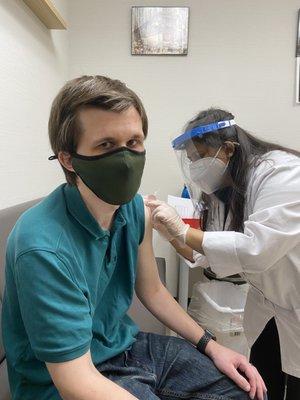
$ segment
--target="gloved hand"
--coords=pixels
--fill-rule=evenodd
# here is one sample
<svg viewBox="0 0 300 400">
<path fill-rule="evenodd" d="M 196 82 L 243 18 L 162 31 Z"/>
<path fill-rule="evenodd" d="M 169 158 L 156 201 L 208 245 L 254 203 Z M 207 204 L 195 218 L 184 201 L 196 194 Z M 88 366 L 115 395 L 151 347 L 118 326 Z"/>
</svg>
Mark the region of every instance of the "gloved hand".
<svg viewBox="0 0 300 400">
<path fill-rule="evenodd" d="M 166 230 L 169 237 L 171 238 L 175 238 L 181 242 L 185 243 L 186 234 L 190 226 L 184 223 L 179 215 L 178 215 L 176 210 L 165 202 L 157 200 L 151 200 L 145 202 L 146 206 L 150 208 L 151 212 L 152 221 L 154 226 L 159 224 L 163 225 Z"/>
<path fill-rule="evenodd" d="M 156 222 L 157 223 L 153 223 L 153 227 L 160 235 L 162 237 L 169 242 L 172 240 L 174 240 L 174 237 L 171 235 L 169 233 L 166 227 L 162 223 L 158 223 Z"/>
</svg>

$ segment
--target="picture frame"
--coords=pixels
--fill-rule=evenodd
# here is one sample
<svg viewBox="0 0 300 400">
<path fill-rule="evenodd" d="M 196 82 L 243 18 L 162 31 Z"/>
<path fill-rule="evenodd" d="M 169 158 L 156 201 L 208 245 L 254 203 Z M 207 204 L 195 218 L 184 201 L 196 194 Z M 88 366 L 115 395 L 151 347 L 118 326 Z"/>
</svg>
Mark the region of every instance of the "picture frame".
<svg viewBox="0 0 300 400">
<path fill-rule="evenodd" d="M 131 55 L 188 55 L 189 20 L 189 7 L 177 7 L 165 6 L 161 7 L 147 6 L 133 6 L 131 12 Z"/>
</svg>

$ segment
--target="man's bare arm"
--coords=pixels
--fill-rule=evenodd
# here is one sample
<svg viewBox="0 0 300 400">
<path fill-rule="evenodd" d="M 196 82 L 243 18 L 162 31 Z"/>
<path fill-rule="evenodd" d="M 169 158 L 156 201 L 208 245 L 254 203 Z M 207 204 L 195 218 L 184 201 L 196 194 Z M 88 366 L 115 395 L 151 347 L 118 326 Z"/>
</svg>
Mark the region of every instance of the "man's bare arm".
<svg viewBox="0 0 300 400">
<path fill-rule="evenodd" d="M 138 298 L 149 311 L 161 322 L 169 328 L 194 344 L 196 344 L 204 333 L 203 329 L 185 312 L 162 283 L 159 277 L 152 244 L 152 226 L 148 209 L 145 207 L 145 232 L 144 239 L 139 248 L 137 267 L 137 275 L 135 289 Z"/>
<path fill-rule="evenodd" d="M 92 362 L 90 351 L 87 352 L 87 353 L 80 357 L 70 361 L 58 363 L 46 363 L 47 367 L 55 386 L 64 400 L 138 400 L 137 398 L 124 389 L 102 375 L 95 367 Z"/>
</svg>

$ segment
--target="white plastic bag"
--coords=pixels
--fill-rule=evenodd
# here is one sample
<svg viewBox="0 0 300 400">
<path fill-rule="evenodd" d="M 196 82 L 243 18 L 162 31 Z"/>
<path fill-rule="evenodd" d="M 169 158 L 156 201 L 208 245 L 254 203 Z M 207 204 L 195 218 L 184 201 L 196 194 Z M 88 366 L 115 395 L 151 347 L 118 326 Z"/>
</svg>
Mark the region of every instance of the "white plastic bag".
<svg viewBox="0 0 300 400">
<path fill-rule="evenodd" d="M 207 328 L 215 334 L 219 343 L 248 356 L 249 349 L 243 331 L 243 322 L 244 310 L 248 289 L 248 285 L 236 285 L 232 283 L 213 280 L 205 283 L 201 282 L 196 283 L 193 288 L 193 292 L 190 304 L 188 308 L 188 312 L 197 323 L 203 328 Z"/>
</svg>

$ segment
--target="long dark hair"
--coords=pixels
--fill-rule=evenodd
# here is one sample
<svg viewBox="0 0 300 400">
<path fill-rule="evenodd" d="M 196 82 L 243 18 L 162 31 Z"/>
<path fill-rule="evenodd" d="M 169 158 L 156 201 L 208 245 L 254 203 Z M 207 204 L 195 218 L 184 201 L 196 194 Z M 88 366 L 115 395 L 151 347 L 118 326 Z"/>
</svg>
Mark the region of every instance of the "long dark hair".
<svg viewBox="0 0 300 400">
<path fill-rule="evenodd" d="M 208 133 L 201 137 L 194 139 L 195 141 L 217 149 L 221 147 L 225 141 L 232 141 L 238 143 L 234 153 L 230 160 L 228 167 L 230 173 L 233 181 L 233 186 L 229 201 L 228 208 L 232 215 L 232 219 L 230 229 L 236 231 L 243 232 L 244 228 L 244 213 L 247 185 L 248 169 L 254 165 L 258 165 L 261 159 L 264 154 L 274 150 L 281 150 L 295 155 L 300 157 L 300 152 L 289 148 L 284 147 L 274 143 L 264 141 L 252 135 L 237 125 L 227 128 L 220 129 L 218 132 Z M 234 119 L 234 115 L 224 110 L 215 108 L 211 108 L 201 112 L 187 124 L 185 129 L 188 130 L 199 125 L 204 125 L 220 121 L 224 121 Z M 202 199 L 207 205 L 210 201 L 210 196 L 203 194 Z M 206 224 L 204 220 L 204 230 Z"/>
</svg>

